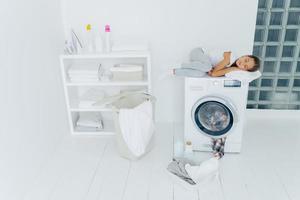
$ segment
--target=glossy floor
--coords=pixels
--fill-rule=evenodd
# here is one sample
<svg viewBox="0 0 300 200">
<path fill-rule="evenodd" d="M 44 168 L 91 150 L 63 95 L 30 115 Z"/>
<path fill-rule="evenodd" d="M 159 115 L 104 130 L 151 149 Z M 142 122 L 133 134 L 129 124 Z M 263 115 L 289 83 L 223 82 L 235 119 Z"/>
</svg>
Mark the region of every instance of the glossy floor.
<svg viewBox="0 0 300 200">
<path fill-rule="evenodd" d="M 173 152 L 173 135 L 183 130 L 181 126 L 170 124 L 160 124 L 157 128 L 157 135 L 155 148 L 145 157 L 141 161 L 131 162 L 118 156 L 112 138 L 82 137 L 70 137 L 65 139 L 54 154 L 49 158 L 42 171 L 26 195 L 25 200 L 136 200 L 167 200 L 176 199 L 181 200 L 185 199 L 194 200 L 275 200 L 300 200 L 300 131 L 299 120 L 266 120 L 253 118 L 248 120 L 245 132 L 242 153 L 231 155 L 227 154 L 221 162 L 221 179 L 195 191 L 189 191 L 172 182 L 167 175 L 165 168 L 172 158 Z"/>
</svg>

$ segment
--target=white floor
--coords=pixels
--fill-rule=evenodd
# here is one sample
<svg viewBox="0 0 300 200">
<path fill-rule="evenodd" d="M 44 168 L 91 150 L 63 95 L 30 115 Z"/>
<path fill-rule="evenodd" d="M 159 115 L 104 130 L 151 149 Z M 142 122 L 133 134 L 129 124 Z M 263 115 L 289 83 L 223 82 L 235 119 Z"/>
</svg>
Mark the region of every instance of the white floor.
<svg viewBox="0 0 300 200">
<path fill-rule="evenodd" d="M 215 182 L 197 191 L 189 191 L 173 183 L 167 175 L 165 169 L 172 157 L 173 133 L 182 129 L 171 124 L 160 124 L 158 127 L 156 145 L 153 151 L 141 160 L 133 163 L 118 156 L 112 138 L 78 137 L 70 137 L 65 139 L 52 157 L 45 163 L 44 168 L 35 183 L 27 193 L 25 199 L 30 200 L 133 200 L 172 200 L 182 200 L 186 199 L 193 200 L 300 200 L 300 142 L 299 121 L 293 120 L 261 120 L 249 120 L 245 132 L 243 149 L 242 154 L 226 155 L 221 164 L 221 182 Z"/>
</svg>

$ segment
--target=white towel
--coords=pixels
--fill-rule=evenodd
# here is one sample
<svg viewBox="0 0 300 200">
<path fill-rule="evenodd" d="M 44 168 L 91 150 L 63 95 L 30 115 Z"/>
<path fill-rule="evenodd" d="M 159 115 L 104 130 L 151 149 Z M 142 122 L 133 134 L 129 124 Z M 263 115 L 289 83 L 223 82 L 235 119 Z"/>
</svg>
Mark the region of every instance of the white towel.
<svg viewBox="0 0 300 200">
<path fill-rule="evenodd" d="M 77 64 L 73 65 L 69 68 L 68 73 L 71 74 L 98 74 L 100 66 L 99 64 L 89 65 L 82 65 Z"/>
<path fill-rule="evenodd" d="M 77 120 L 76 125 L 79 127 L 85 127 L 92 128 L 103 129 L 103 125 L 101 117 L 102 116 L 98 113 L 88 113 L 82 112 L 84 113 L 80 113 L 79 119 Z"/>
<path fill-rule="evenodd" d="M 97 78 L 100 76 L 97 74 L 91 74 L 87 75 L 83 74 L 78 74 L 72 75 L 74 74 L 69 74 L 69 78 Z"/>
<path fill-rule="evenodd" d="M 73 82 L 96 82 L 100 80 L 97 78 L 70 78 L 70 81 Z"/>
<path fill-rule="evenodd" d="M 76 126 L 75 131 L 80 131 L 81 132 L 88 131 L 86 132 L 95 131 L 100 131 L 104 129 L 100 128 L 90 127 L 80 126 Z"/>
<path fill-rule="evenodd" d="M 261 76 L 261 72 L 259 71 L 251 72 L 247 71 L 237 70 L 238 71 L 233 71 L 225 74 L 226 77 L 237 80 L 246 81 L 249 83 L 258 78 Z"/>
<path fill-rule="evenodd" d="M 154 132 L 154 127 L 152 109 L 152 103 L 149 101 L 145 101 L 145 102 L 136 107 L 132 109 L 120 109 L 119 118 L 120 126 L 123 138 L 128 147 L 132 154 L 138 157 L 144 154 Z"/>
<path fill-rule="evenodd" d="M 80 74 L 76 75 L 69 75 L 69 79 L 72 80 L 83 80 L 81 79 L 88 80 L 95 80 L 95 79 L 99 80 L 99 78 L 98 74 L 89 75 L 85 75 Z"/>
<path fill-rule="evenodd" d="M 98 101 L 102 100 L 105 96 L 104 91 L 98 89 L 92 88 L 88 90 L 79 97 L 79 107 L 91 107 Z"/>
</svg>

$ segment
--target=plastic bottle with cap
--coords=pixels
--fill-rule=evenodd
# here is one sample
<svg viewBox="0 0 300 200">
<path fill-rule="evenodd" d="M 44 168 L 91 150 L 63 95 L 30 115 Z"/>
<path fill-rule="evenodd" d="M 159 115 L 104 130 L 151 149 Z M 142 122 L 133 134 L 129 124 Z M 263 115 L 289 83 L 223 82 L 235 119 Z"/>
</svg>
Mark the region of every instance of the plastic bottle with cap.
<svg viewBox="0 0 300 200">
<path fill-rule="evenodd" d="M 91 24 L 87 24 L 86 27 L 86 43 L 85 50 L 86 48 L 86 53 L 94 53 L 95 51 L 94 36 L 92 31 L 92 27 Z"/>
<path fill-rule="evenodd" d="M 105 28 L 105 52 L 107 53 L 111 52 L 111 32 L 110 25 L 106 25 Z"/>
<path fill-rule="evenodd" d="M 185 146 L 184 157 L 189 160 L 193 160 L 194 156 L 194 153 L 192 143 L 191 141 L 186 141 Z"/>
</svg>

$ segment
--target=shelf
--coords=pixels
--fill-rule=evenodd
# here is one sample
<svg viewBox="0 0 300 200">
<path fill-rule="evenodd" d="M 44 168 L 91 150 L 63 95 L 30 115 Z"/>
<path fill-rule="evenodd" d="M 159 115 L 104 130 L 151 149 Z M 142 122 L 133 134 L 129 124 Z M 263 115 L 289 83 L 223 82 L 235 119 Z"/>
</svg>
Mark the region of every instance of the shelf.
<svg viewBox="0 0 300 200">
<path fill-rule="evenodd" d="M 88 129 L 86 131 L 84 130 L 77 130 L 77 129 L 75 126 L 74 129 L 73 134 L 76 135 L 93 135 L 106 136 L 115 135 L 114 128 L 114 122 L 112 121 L 104 121 L 104 128 L 103 130 L 95 131 L 97 130 L 93 131 L 92 131 Z"/>
<path fill-rule="evenodd" d="M 145 58 L 150 56 L 149 52 L 147 51 L 122 51 L 118 52 L 105 53 L 95 54 L 86 54 L 68 55 L 61 55 L 61 58 L 64 59 L 94 59 L 113 58 Z"/>
<path fill-rule="evenodd" d="M 151 92 L 151 68 L 150 55 L 149 51 L 121 51 L 117 52 L 96 54 L 65 55 L 60 55 L 61 71 L 62 76 L 68 115 L 69 124 L 72 135 L 89 136 L 109 136 L 114 135 L 116 130 L 114 124 L 114 113 L 111 106 L 101 106 L 79 107 L 79 105 L 85 105 L 83 104 L 79 104 L 78 100 L 83 96 L 85 92 L 91 89 L 99 90 L 103 90 L 106 96 L 114 95 L 124 91 L 138 90 Z M 69 79 L 68 69 L 74 64 L 86 65 L 100 63 L 103 65 L 105 70 L 117 64 L 124 63 L 130 63 L 143 64 L 144 68 L 143 79 L 139 81 L 118 81 L 108 80 L 73 82 Z M 82 113 L 101 113 L 102 119 L 104 125 L 104 129 L 100 130 L 85 128 L 80 127 L 80 131 L 76 126 L 76 122 Z"/>
<path fill-rule="evenodd" d="M 68 80 L 65 84 L 68 86 L 147 86 L 149 85 L 148 81 L 128 81 L 116 82 L 118 81 L 112 82 L 114 81 L 106 82 L 100 82 L 102 81 L 96 82 L 69 82 Z"/>
</svg>

